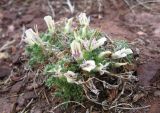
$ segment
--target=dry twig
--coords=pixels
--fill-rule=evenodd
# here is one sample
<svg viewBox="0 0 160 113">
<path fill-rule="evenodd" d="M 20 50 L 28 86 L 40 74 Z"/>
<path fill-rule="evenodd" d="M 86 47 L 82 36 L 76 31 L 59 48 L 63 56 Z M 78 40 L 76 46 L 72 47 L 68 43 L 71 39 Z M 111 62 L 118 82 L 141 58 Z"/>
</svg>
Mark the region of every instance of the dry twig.
<svg viewBox="0 0 160 113">
<path fill-rule="evenodd" d="M 16 40 L 11 40 L 13 41 L 8 41 L 0 48 L 0 52 L 5 50 L 11 47 L 12 45 L 15 41 Z"/>
<path fill-rule="evenodd" d="M 67 0 L 66 4 L 67 4 L 72 15 L 74 13 L 74 9 L 75 9 L 74 5 L 72 5 L 70 0 Z"/>
<path fill-rule="evenodd" d="M 33 100 L 32 98 L 31 100 L 27 105 L 20 113 L 25 113 L 25 110 L 32 104 Z"/>
<path fill-rule="evenodd" d="M 67 101 L 65 102 L 64 102 L 54 107 L 51 111 L 53 111 L 59 107 L 66 104 L 71 103 L 75 103 L 83 107 L 84 108 L 86 108 L 84 105 L 78 102 L 74 101 Z"/>
<path fill-rule="evenodd" d="M 55 18 L 55 12 L 51 4 L 50 0 L 47 0 L 48 5 L 51 12 L 53 18 Z"/>
</svg>

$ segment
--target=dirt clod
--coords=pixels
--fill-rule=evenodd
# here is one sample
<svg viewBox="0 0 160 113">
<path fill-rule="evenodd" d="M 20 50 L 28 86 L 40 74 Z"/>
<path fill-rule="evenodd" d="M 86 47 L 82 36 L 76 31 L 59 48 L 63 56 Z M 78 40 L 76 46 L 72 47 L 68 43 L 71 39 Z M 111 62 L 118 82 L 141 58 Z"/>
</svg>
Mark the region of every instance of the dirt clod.
<svg viewBox="0 0 160 113">
<path fill-rule="evenodd" d="M 25 98 L 23 96 L 19 96 L 17 100 L 18 107 L 19 105 L 20 107 L 24 106 L 25 102 Z"/>
<path fill-rule="evenodd" d="M 37 96 L 34 91 L 29 92 L 23 93 L 18 97 L 17 102 L 18 106 L 20 107 L 24 107 L 27 103 L 29 101 L 32 99 L 36 99 L 37 97 Z"/>
<path fill-rule="evenodd" d="M 12 93 L 18 93 L 21 89 L 23 86 L 24 82 L 22 81 L 18 81 L 20 82 L 15 83 L 12 87 L 10 91 Z"/>
<path fill-rule="evenodd" d="M 9 76 L 11 70 L 9 69 L 11 68 L 4 67 L 0 67 L 0 79 L 2 79 Z"/>
<path fill-rule="evenodd" d="M 154 93 L 155 98 L 156 97 L 160 97 L 160 90 L 156 90 Z"/>
<path fill-rule="evenodd" d="M 24 94 L 24 98 L 27 100 L 33 99 L 37 98 L 37 96 L 34 91 L 29 91 L 31 92 L 27 92 Z"/>
</svg>

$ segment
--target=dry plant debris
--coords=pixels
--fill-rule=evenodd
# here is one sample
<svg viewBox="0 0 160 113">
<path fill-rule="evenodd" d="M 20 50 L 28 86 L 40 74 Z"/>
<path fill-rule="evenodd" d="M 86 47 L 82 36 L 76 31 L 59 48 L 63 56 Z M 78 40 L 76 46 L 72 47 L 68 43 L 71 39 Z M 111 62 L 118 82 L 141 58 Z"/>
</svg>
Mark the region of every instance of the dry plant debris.
<svg viewBox="0 0 160 113">
<path fill-rule="evenodd" d="M 26 53 L 29 59 L 29 64 L 33 70 L 41 70 L 46 77 L 45 84 L 50 88 L 55 89 L 54 95 L 61 98 L 65 102 L 53 108 L 55 109 L 62 105 L 70 103 L 76 103 L 80 106 L 85 107 L 82 103 L 88 100 L 98 105 L 102 106 L 103 110 L 107 110 L 116 112 L 118 111 L 120 112 L 125 110 L 136 109 L 141 109 L 149 107 L 149 106 L 134 108 L 133 94 L 135 93 L 134 87 L 135 87 L 134 83 L 138 80 L 134 73 L 135 71 L 134 67 L 135 67 L 133 52 L 127 42 L 122 40 L 112 41 L 108 36 L 101 32 L 95 29 L 93 29 L 89 26 L 90 22 L 90 17 L 87 17 L 85 13 L 81 13 L 78 17 L 63 20 L 56 23 L 51 16 L 45 16 L 44 19 L 48 27 L 47 31 L 39 34 L 36 26 L 34 31 L 30 28 L 25 31 L 25 36 L 23 40 L 26 42 Z"/>
</svg>

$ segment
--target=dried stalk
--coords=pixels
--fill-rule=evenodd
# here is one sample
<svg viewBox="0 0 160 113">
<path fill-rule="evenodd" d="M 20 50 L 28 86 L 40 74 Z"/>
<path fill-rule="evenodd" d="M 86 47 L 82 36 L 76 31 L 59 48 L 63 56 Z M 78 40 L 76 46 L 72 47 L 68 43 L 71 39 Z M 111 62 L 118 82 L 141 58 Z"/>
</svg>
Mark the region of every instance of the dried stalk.
<svg viewBox="0 0 160 113">
<path fill-rule="evenodd" d="M 84 108 L 86 108 L 84 105 L 78 102 L 74 101 L 68 101 L 64 102 L 54 107 L 52 110 L 53 111 L 63 105 L 70 103 L 75 103 L 83 107 Z"/>
</svg>

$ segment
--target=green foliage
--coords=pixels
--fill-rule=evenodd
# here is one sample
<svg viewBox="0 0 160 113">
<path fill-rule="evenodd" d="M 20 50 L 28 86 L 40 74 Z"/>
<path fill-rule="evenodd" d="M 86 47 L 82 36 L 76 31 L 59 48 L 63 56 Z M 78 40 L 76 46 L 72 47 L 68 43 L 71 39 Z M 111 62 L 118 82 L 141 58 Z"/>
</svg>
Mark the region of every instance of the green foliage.
<svg viewBox="0 0 160 113">
<path fill-rule="evenodd" d="M 46 84 L 50 89 L 52 86 L 56 86 L 57 88 L 55 94 L 54 92 L 55 96 L 59 97 L 63 99 L 63 101 L 67 101 L 72 100 L 79 101 L 79 102 L 83 100 L 83 90 L 81 86 L 79 85 L 74 84 L 70 83 L 67 82 L 66 78 L 61 75 L 57 75 L 55 72 L 60 68 L 59 66 L 63 67 L 64 66 L 64 62 L 63 61 L 59 62 L 56 66 L 55 64 L 50 64 L 46 65 L 45 69 L 44 70 L 44 74 L 48 76 L 45 83 L 46 83 Z M 72 70 L 74 71 L 79 68 L 77 68 L 74 66 L 69 66 L 66 68 L 61 68 L 65 70 L 62 71 Z M 56 76 L 60 76 L 61 77 L 56 77 Z"/>
<path fill-rule="evenodd" d="M 54 95 L 63 99 L 63 101 L 66 101 L 73 100 L 81 102 L 83 99 L 83 90 L 81 86 L 76 84 L 68 83 L 65 77 L 61 77 L 59 78 L 51 76 L 46 80 L 46 85 L 49 87 L 56 86 L 57 88 L 54 94 L 56 94 Z"/>
<path fill-rule="evenodd" d="M 116 40 L 115 42 L 114 40 L 114 44 L 115 46 L 114 51 L 116 51 L 120 50 L 124 48 L 129 48 L 128 42 L 125 40 Z"/>
<path fill-rule="evenodd" d="M 127 57 L 125 59 L 127 62 L 131 64 L 132 62 L 133 64 L 133 60 L 134 58 L 132 54 L 131 55 L 127 55 Z"/>
<path fill-rule="evenodd" d="M 84 51 L 83 55 L 86 60 L 94 60 L 96 64 L 99 64 L 97 63 L 102 62 L 103 59 L 99 58 L 98 56 L 102 50 L 101 48 L 98 48 L 92 51 Z"/>
<path fill-rule="evenodd" d="M 30 60 L 29 58 L 29 65 L 32 66 L 39 64 L 45 63 L 43 62 L 46 60 L 47 56 L 44 54 L 42 49 L 39 45 L 35 44 L 31 46 L 27 46 L 26 49 L 26 51 L 29 56 Z"/>
<path fill-rule="evenodd" d="M 42 33 L 40 36 L 43 41 L 49 43 L 49 44 L 53 44 L 54 42 L 54 36 L 50 33 Z"/>
<path fill-rule="evenodd" d="M 57 68 L 55 64 L 47 64 L 44 69 L 44 74 L 51 74 L 49 73 L 54 74 L 56 73 L 54 73 L 55 71 L 56 69 L 57 71 L 58 67 Z"/>
</svg>

